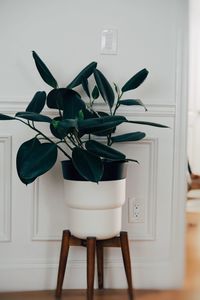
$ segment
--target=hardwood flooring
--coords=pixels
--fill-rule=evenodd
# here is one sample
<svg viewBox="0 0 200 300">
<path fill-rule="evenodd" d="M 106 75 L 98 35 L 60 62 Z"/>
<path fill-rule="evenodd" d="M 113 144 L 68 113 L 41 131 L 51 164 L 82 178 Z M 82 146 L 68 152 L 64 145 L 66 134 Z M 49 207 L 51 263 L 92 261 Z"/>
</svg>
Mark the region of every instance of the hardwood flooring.
<svg viewBox="0 0 200 300">
<path fill-rule="evenodd" d="M 180 290 L 164 291 L 143 291 L 139 290 L 135 291 L 135 300 L 200 300 L 200 213 L 187 213 L 187 228 L 186 251 L 187 255 L 186 260 L 186 274 L 185 283 L 184 288 Z M 29 292 L 7 293 L 0 293 L 0 300 L 55 300 L 54 291 L 41 291 L 39 292 Z M 109 290 L 95 291 L 94 300 L 128 300 L 128 295 L 126 290 L 118 290 Z M 61 300 L 86 300 L 86 296 L 85 291 L 81 290 L 64 290 Z"/>
</svg>

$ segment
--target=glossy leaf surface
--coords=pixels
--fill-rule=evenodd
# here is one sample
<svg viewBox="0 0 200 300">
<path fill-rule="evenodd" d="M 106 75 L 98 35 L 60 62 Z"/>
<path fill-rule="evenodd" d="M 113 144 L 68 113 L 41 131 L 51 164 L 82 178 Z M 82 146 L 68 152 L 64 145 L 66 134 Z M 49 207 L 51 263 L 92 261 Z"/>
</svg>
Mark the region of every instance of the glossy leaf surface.
<svg viewBox="0 0 200 300">
<path fill-rule="evenodd" d="M 73 150 L 72 155 L 72 161 L 74 166 L 81 176 L 82 176 L 87 180 L 94 182 L 98 182 L 101 178 L 103 174 L 103 165 L 101 159 L 97 156 L 91 153 L 86 150 L 79 147 L 75 147 Z"/>
<path fill-rule="evenodd" d="M 28 184 L 32 182 L 39 176 L 45 173 L 52 168 L 55 163 L 57 159 L 57 148 L 55 144 L 47 143 L 40 143 L 39 140 L 38 140 L 34 138 L 22 144 L 19 149 L 17 155 L 17 170 L 19 177 L 23 183 Z"/>
<path fill-rule="evenodd" d="M 94 100 L 98 99 L 99 95 L 99 91 L 97 87 L 98 86 L 95 86 L 92 91 L 92 95 L 93 99 L 96 99 Z"/>
<path fill-rule="evenodd" d="M 90 140 L 85 143 L 85 145 L 86 149 L 96 155 L 105 158 L 115 160 L 123 160 L 127 157 L 124 154 L 119 151 L 112 148 L 97 141 L 93 140 Z"/>
<path fill-rule="evenodd" d="M 119 103 L 120 105 L 133 106 L 142 106 L 146 109 L 144 110 L 147 111 L 147 109 L 144 104 L 143 104 L 141 100 L 137 99 L 127 99 L 123 100 L 120 100 Z"/>
<path fill-rule="evenodd" d="M 52 119 L 47 116 L 41 114 L 33 113 L 35 112 L 31 112 L 25 111 L 27 112 L 20 112 L 16 113 L 16 115 L 14 116 L 28 120 L 39 122 L 46 122 L 51 123 Z"/>
<path fill-rule="evenodd" d="M 127 120 L 128 123 L 138 124 L 150 126 L 164 128 L 169 128 L 169 126 L 157 123 L 152 122 L 140 121 L 133 121 Z"/>
<path fill-rule="evenodd" d="M 49 85 L 54 88 L 57 88 L 58 85 L 57 82 L 47 67 L 35 51 L 32 51 L 32 54 L 38 71 L 43 80 Z"/>
<path fill-rule="evenodd" d="M 96 83 L 101 95 L 104 100 L 109 106 L 111 109 L 114 103 L 115 98 L 113 90 L 110 84 L 103 74 L 98 70 L 97 69 L 94 71 L 94 75 Z"/>
<path fill-rule="evenodd" d="M 51 126 L 53 126 L 54 130 L 52 131 L 54 134 L 54 136 L 56 136 L 62 139 L 63 138 L 75 128 L 77 127 L 77 120 L 75 119 L 70 119 L 58 120 L 58 117 L 56 121 L 55 118 L 52 122 Z"/>
<path fill-rule="evenodd" d="M 26 109 L 27 112 L 31 112 L 40 113 L 44 107 L 46 99 L 46 93 L 43 91 L 40 91 L 36 92 L 33 98 L 29 104 Z"/>
<path fill-rule="evenodd" d="M 4 114 L 0 113 L 0 121 L 3 120 L 1 121 L 10 120 L 15 120 L 15 118 Z"/>
<path fill-rule="evenodd" d="M 71 89 L 81 84 L 82 84 L 83 79 L 82 79 L 83 77 L 87 79 L 87 78 L 91 76 L 91 75 L 94 71 L 97 65 L 97 63 L 95 62 L 93 62 L 91 63 L 84 68 L 75 78 L 67 87 L 67 88 Z"/>
<path fill-rule="evenodd" d="M 143 132 L 131 132 L 133 133 L 129 133 L 116 136 L 112 137 L 111 139 L 113 143 L 119 142 L 132 141 L 137 141 L 143 139 L 145 137 L 145 133 Z"/>
<path fill-rule="evenodd" d="M 102 131 L 113 128 L 120 124 L 124 122 L 126 122 L 126 118 L 122 116 L 107 116 L 105 117 L 88 119 L 81 121 L 78 122 L 78 126 L 79 130 L 84 132 L 85 133 L 94 133 L 100 131 Z"/>
<path fill-rule="evenodd" d="M 148 74 L 148 71 L 145 69 L 143 69 L 137 73 L 132 77 L 128 80 L 122 88 L 122 92 L 124 92 L 135 89 L 141 85 L 144 81 L 146 78 Z"/>
</svg>

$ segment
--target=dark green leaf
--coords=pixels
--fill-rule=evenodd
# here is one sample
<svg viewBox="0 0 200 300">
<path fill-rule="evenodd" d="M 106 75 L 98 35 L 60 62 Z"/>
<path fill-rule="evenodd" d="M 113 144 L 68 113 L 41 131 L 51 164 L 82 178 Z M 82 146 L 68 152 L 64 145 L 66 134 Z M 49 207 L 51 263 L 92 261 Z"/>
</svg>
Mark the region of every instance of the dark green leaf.
<svg viewBox="0 0 200 300">
<path fill-rule="evenodd" d="M 81 84 L 82 84 L 82 77 L 86 78 L 86 79 L 90 77 L 90 76 L 94 71 L 97 65 L 97 63 L 95 62 L 93 62 L 91 63 L 84 68 L 75 78 L 67 87 L 67 88 L 71 89 Z"/>
<path fill-rule="evenodd" d="M 47 97 L 47 105 L 49 108 L 53 108 L 63 110 L 64 106 L 64 102 L 68 100 L 69 98 L 78 96 L 79 98 L 79 94 L 77 92 L 70 89 L 64 88 L 60 88 L 58 89 L 54 89 L 50 91 Z"/>
<path fill-rule="evenodd" d="M 52 119 L 47 116 L 39 114 L 32 112 L 28 112 L 29 111 L 25 112 L 20 112 L 16 113 L 16 115 L 14 116 L 28 120 L 39 122 L 46 122 L 51 123 Z"/>
<path fill-rule="evenodd" d="M 103 165 L 101 159 L 97 156 L 89 152 L 88 151 L 78 147 L 77 147 L 73 149 L 72 156 L 72 161 L 74 166 L 81 176 L 82 176 L 87 180 L 94 182 L 98 182 L 101 178 L 103 174 Z"/>
<path fill-rule="evenodd" d="M 122 160 L 126 158 L 126 156 L 122 153 L 106 145 L 100 143 L 94 140 L 90 140 L 85 143 L 85 145 L 86 149 L 90 152 L 91 152 L 96 155 L 101 157 L 110 159 L 115 160 Z"/>
<path fill-rule="evenodd" d="M 80 97 L 75 94 L 72 94 L 68 93 L 68 95 L 67 100 L 66 98 L 64 102 L 63 100 L 63 118 L 66 119 L 73 119 L 78 118 L 79 112 L 85 109 L 86 106 L 84 102 Z"/>
<path fill-rule="evenodd" d="M 93 99 L 96 99 L 94 100 L 98 99 L 99 95 L 99 91 L 96 85 L 95 84 L 94 90 L 93 88 L 92 95 Z"/>
<path fill-rule="evenodd" d="M 0 113 L 0 121 L 3 120 L 3 121 L 6 120 L 15 120 L 15 118 L 7 115 L 3 114 Z"/>
<path fill-rule="evenodd" d="M 83 119 L 98 118 L 98 114 L 97 113 L 86 108 L 84 109 L 83 110 L 84 118 Z"/>
<path fill-rule="evenodd" d="M 37 138 L 33 138 L 23 143 L 18 150 L 16 160 L 16 166 L 18 175 L 23 184 L 28 184 L 34 181 L 37 177 L 28 178 L 24 178 L 22 172 L 24 164 L 28 164 L 29 160 L 31 161 L 30 153 L 34 148 L 39 146 L 40 144 L 39 140 Z"/>
<path fill-rule="evenodd" d="M 26 109 L 26 111 L 31 112 L 40 113 L 42 110 L 45 104 L 46 98 L 46 93 L 43 91 L 39 91 L 37 92 L 36 92 L 33 98 L 29 104 Z"/>
<path fill-rule="evenodd" d="M 128 99 L 124 100 L 120 100 L 119 103 L 120 105 L 135 106 L 133 105 L 139 106 L 137 105 L 142 106 L 146 109 L 144 110 L 147 111 L 147 109 L 144 104 L 143 104 L 141 100 L 137 99 Z"/>
<path fill-rule="evenodd" d="M 109 106 L 111 109 L 114 103 L 115 98 L 113 90 L 111 86 L 105 77 L 98 69 L 94 70 L 94 75 L 96 83 L 101 95 L 104 100 Z"/>
<path fill-rule="evenodd" d="M 96 118 L 86 119 L 78 122 L 78 126 L 79 130 L 85 134 L 88 133 L 95 133 L 101 131 L 103 131 L 109 129 L 114 128 L 118 125 L 124 122 L 126 122 L 126 118 L 122 116 L 105 116 L 107 117 Z"/>
<path fill-rule="evenodd" d="M 146 125 L 151 126 L 163 128 L 169 128 L 169 126 L 164 125 L 157 123 L 142 121 L 131 121 L 127 120 L 126 122 L 136 124 Z"/>
<path fill-rule="evenodd" d="M 126 82 L 126 83 L 122 88 L 122 92 L 124 92 L 135 89 L 143 83 L 146 78 L 148 74 L 148 71 L 146 69 L 142 69 Z"/>
<path fill-rule="evenodd" d="M 62 135 L 58 132 L 57 127 L 56 125 L 55 127 L 56 122 L 60 121 L 63 119 L 60 117 L 55 117 L 52 121 L 52 123 L 50 125 L 50 130 L 53 135 L 54 136 L 59 139 L 62 139 Z"/>
<path fill-rule="evenodd" d="M 52 122 L 52 124 L 50 126 L 51 130 L 54 135 L 55 136 L 61 139 L 63 138 L 75 128 L 77 127 L 77 120 L 75 119 L 70 119 L 58 120 L 58 117 L 56 121 L 55 118 Z M 54 128 L 52 131 L 52 127 Z"/>
<path fill-rule="evenodd" d="M 18 151 L 17 156 L 17 170 L 19 177 L 23 183 L 28 184 L 32 182 L 39 176 L 45 173 L 52 168 L 55 163 L 57 159 L 57 148 L 55 144 L 47 143 L 41 143 L 36 139 L 32 139 L 28 141 L 27 141 L 21 145 Z"/>
<path fill-rule="evenodd" d="M 114 127 L 113 128 L 101 131 L 95 132 L 94 135 L 99 136 L 108 136 L 106 135 L 111 134 L 115 132 L 116 128 L 116 126 Z M 108 116 L 110 116 L 108 113 L 100 111 L 97 112 L 99 116 L 103 117 Z"/>
<path fill-rule="evenodd" d="M 58 85 L 55 79 L 47 67 L 35 51 L 32 51 L 32 54 L 35 61 L 35 63 L 39 73 L 44 81 L 49 85 L 54 88 L 57 88 Z"/>
<path fill-rule="evenodd" d="M 78 93 L 70 89 L 65 88 L 61 88 L 59 89 L 55 89 L 51 91 L 50 92 L 47 97 L 47 106 L 50 108 L 54 108 L 62 110 L 64 110 L 64 118 L 76 118 L 80 110 L 85 108 L 85 104 Z"/>
<path fill-rule="evenodd" d="M 143 132 L 131 132 L 133 133 L 129 133 L 116 136 L 112 137 L 111 139 L 113 143 L 118 142 L 133 141 L 137 141 L 143 139 L 145 137 L 145 133 Z"/>
<path fill-rule="evenodd" d="M 88 86 L 88 82 L 87 78 L 83 77 L 82 78 L 82 86 L 85 92 L 90 99 L 90 92 Z"/>
</svg>

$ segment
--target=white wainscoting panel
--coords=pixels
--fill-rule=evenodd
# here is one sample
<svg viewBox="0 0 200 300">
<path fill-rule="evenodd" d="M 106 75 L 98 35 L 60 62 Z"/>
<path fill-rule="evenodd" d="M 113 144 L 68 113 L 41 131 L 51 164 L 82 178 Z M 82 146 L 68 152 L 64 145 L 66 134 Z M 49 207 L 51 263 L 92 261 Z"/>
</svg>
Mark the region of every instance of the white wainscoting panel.
<svg viewBox="0 0 200 300">
<path fill-rule="evenodd" d="M 32 240 L 40 240 L 47 241 L 56 240 L 60 240 L 62 235 L 62 230 L 67 228 L 67 208 L 64 197 L 63 184 L 63 180 L 61 172 L 61 163 L 58 161 L 54 167 L 48 173 L 41 177 L 34 183 L 33 188 L 33 209 L 32 211 L 33 215 L 32 219 L 33 231 Z"/>
<path fill-rule="evenodd" d="M 11 239 L 11 178 L 12 174 L 11 167 L 11 159 L 12 161 L 11 152 L 11 137 L 9 136 L 0 136 L 0 191 L 0 242 L 4 242 L 12 240 Z"/>
<path fill-rule="evenodd" d="M 155 240 L 156 205 L 157 193 L 156 195 L 157 187 L 156 188 L 157 180 L 157 155 L 158 139 L 147 139 L 142 141 L 137 142 L 134 146 L 129 143 L 125 144 L 127 149 L 126 153 L 129 153 L 133 156 L 138 157 L 139 165 L 133 163 L 129 163 L 128 169 L 127 184 L 127 188 L 126 203 L 124 207 L 124 211 L 123 220 L 124 226 L 129 233 L 130 240 Z M 131 200 L 133 200 L 141 205 L 142 214 L 144 215 L 144 219 L 138 222 L 134 222 L 130 217 L 133 212 L 133 208 L 131 204 Z"/>
</svg>

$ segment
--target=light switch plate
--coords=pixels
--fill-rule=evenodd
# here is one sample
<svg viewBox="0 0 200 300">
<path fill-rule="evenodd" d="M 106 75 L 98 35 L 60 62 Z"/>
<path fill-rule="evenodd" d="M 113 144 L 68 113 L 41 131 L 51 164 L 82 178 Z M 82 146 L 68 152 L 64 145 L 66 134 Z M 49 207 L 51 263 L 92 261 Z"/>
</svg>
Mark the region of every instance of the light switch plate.
<svg viewBox="0 0 200 300">
<path fill-rule="evenodd" d="M 117 53 L 117 52 L 118 34 L 117 29 L 103 29 L 101 33 L 101 54 L 116 55 Z"/>
</svg>

